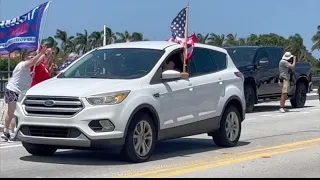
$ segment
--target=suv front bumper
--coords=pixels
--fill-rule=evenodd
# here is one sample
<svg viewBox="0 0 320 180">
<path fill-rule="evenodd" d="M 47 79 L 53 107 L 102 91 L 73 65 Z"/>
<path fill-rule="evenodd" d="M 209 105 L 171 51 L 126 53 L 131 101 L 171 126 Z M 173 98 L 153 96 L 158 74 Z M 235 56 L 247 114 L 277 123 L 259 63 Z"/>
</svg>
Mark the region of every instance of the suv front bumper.
<svg viewBox="0 0 320 180">
<path fill-rule="evenodd" d="M 79 149 L 88 148 L 118 149 L 115 147 L 122 147 L 125 141 L 125 137 L 124 136 L 127 123 L 130 114 L 128 109 L 120 104 L 112 106 L 91 106 L 85 103 L 85 108 L 77 114 L 75 116 L 66 118 L 49 116 L 31 116 L 25 114 L 24 105 L 18 103 L 15 113 L 17 120 L 17 138 L 23 142 L 34 144 L 52 145 L 61 148 Z M 115 129 L 110 132 L 96 132 L 89 127 L 89 123 L 93 120 L 106 120 L 106 119 L 110 120 L 114 125 Z M 75 136 L 66 135 L 62 137 L 60 129 L 76 129 L 79 133 Z M 38 128 L 36 134 L 29 131 L 23 131 L 24 126 L 26 128 L 34 127 Z M 51 129 L 56 129 L 46 133 L 45 130 Z M 52 134 L 57 132 L 61 135 Z"/>
</svg>

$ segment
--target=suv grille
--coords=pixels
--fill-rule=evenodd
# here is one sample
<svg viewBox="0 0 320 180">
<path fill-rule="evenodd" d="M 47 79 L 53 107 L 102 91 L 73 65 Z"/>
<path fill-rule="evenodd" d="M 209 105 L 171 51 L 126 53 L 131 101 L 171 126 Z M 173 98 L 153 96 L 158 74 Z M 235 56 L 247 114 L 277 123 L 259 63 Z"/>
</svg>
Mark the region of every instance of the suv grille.
<svg viewBox="0 0 320 180">
<path fill-rule="evenodd" d="M 76 128 L 60 127 L 41 126 L 40 126 L 24 126 L 21 128 L 21 132 L 25 135 L 30 136 L 44 137 L 63 138 L 76 138 L 80 136 L 81 134 L 81 132 L 77 129 Z"/>
<path fill-rule="evenodd" d="M 26 113 L 27 111 L 27 115 L 48 116 L 58 116 L 69 117 L 74 115 L 83 109 L 83 105 L 79 98 L 71 97 L 55 97 L 35 96 L 27 96 L 24 102 L 25 108 L 24 106 Z"/>
</svg>

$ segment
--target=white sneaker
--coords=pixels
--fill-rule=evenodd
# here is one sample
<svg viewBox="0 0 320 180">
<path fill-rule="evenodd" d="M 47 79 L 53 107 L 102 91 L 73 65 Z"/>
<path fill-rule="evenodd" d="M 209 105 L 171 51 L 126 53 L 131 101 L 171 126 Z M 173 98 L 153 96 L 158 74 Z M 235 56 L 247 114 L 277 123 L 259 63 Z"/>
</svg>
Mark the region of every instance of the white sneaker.
<svg viewBox="0 0 320 180">
<path fill-rule="evenodd" d="M 283 108 L 280 108 L 279 111 L 282 113 L 288 112 Z"/>
<path fill-rule="evenodd" d="M 16 134 L 14 133 L 10 133 L 10 139 L 8 140 L 12 141 L 16 141 Z"/>
</svg>

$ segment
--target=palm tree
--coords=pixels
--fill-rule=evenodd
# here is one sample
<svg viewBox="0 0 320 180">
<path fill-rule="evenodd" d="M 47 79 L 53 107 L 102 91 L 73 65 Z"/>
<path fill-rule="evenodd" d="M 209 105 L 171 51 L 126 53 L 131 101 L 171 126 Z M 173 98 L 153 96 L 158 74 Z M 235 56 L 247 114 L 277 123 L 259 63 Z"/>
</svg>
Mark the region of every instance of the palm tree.
<svg viewBox="0 0 320 180">
<path fill-rule="evenodd" d="M 53 37 L 61 41 L 61 48 L 65 56 L 68 55 L 66 54 L 72 51 L 75 50 L 74 44 L 73 42 L 74 36 L 71 36 L 69 37 L 66 31 L 63 31 L 59 29 L 57 29 L 56 33 L 57 34 Z"/>
<path fill-rule="evenodd" d="M 207 34 L 203 36 L 203 35 L 199 33 L 197 34 L 198 42 L 198 43 L 205 44 L 207 43 L 209 35 L 209 33 L 207 33 Z"/>
<path fill-rule="evenodd" d="M 111 44 L 116 42 L 117 40 L 117 36 L 115 34 L 110 28 L 106 27 L 106 34 L 107 44 Z M 102 35 L 104 33 L 102 30 Z M 103 35 L 102 38 L 103 40 Z"/>
<path fill-rule="evenodd" d="M 316 50 L 320 51 L 320 24 L 317 28 L 317 33 L 312 37 L 312 41 L 314 44 L 311 49 L 312 51 Z"/>
<path fill-rule="evenodd" d="M 210 33 L 207 44 L 221 47 L 224 46 L 225 42 L 225 36 L 224 34 L 220 35 L 218 35 L 214 33 Z"/>
<path fill-rule="evenodd" d="M 303 39 L 299 34 L 295 34 L 295 35 L 289 37 L 288 40 L 288 44 L 285 48 L 286 50 L 291 52 L 291 53 L 296 55 L 298 60 L 301 61 L 306 61 L 307 51 L 306 47 L 304 46 Z"/>
<path fill-rule="evenodd" d="M 127 31 L 123 32 L 125 33 L 116 32 L 116 34 L 118 37 L 116 41 L 116 43 L 123 42 L 127 42 L 129 40 L 130 41 L 131 36 L 129 32 Z"/>
<path fill-rule="evenodd" d="M 247 44 L 252 46 L 260 44 L 260 40 L 258 35 L 254 34 L 251 34 L 247 39 Z"/>
<path fill-rule="evenodd" d="M 57 55 L 60 51 L 60 48 L 58 47 L 58 43 L 54 38 L 50 36 L 50 37 L 47 38 L 42 40 L 41 44 L 46 44 L 47 46 L 48 47 L 54 49 L 54 50 L 56 53 Z"/>
<path fill-rule="evenodd" d="M 238 46 L 239 44 L 239 42 L 237 38 L 237 34 L 234 35 L 230 33 L 230 34 L 227 35 L 226 38 L 224 46 Z"/>
<path fill-rule="evenodd" d="M 84 33 L 78 33 L 77 32 L 76 37 L 74 41 L 76 44 L 76 51 L 79 55 L 81 53 L 83 54 L 90 50 L 90 45 L 89 40 L 90 42 L 87 30 L 85 30 Z"/>
<path fill-rule="evenodd" d="M 92 32 L 88 38 L 89 38 L 89 46 L 90 48 L 88 49 L 93 49 L 99 47 L 101 47 L 103 44 L 103 31 L 102 33 L 97 31 L 93 31 L 95 32 Z"/>
<path fill-rule="evenodd" d="M 142 33 L 138 32 L 133 32 L 130 38 L 130 41 L 143 41 L 144 40 L 143 35 Z"/>
</svg>

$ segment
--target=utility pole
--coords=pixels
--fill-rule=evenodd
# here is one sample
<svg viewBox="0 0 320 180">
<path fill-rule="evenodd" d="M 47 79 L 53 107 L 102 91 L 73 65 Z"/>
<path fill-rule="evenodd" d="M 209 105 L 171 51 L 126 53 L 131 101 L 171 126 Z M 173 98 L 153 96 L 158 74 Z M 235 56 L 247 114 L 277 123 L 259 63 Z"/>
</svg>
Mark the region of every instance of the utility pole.
<svg viewBox="0 0 320 180">
<path fill-rule="evenodd" d="M 2 6 L 2 0 L 0 0 L 0 21 L 2 21 L 1 12 L 2 12 L 1 8 Z"/>
</svg>

